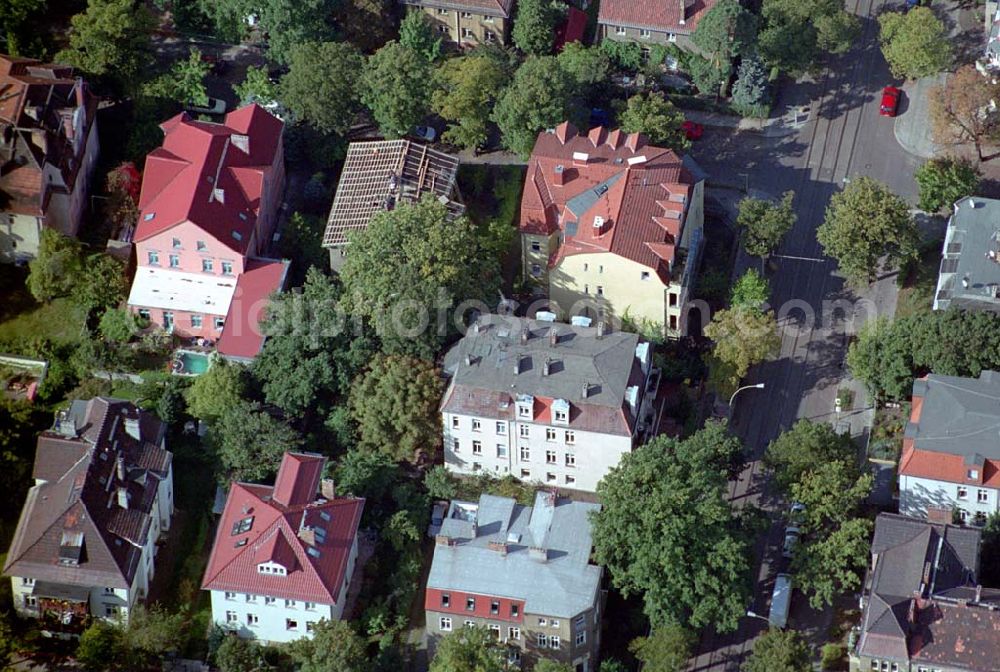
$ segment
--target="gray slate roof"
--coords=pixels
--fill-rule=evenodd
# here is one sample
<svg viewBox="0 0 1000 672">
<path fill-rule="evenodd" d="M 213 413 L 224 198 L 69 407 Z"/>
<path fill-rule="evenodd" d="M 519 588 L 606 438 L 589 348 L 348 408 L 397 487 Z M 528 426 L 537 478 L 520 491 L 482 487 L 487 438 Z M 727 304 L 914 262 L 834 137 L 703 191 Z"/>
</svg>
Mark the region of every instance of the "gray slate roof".
<svg viewBox="0 0 1000 672">
<path fill-rule="evenodd" d="M 478 503 L 452 501 L 439 534 L 456 540 L 452 546 L 437 544 L 427 586 L 432 588 L 525 600 L 525 612 L 563 618 L 571 618 L 594 606 L 601 577 L 601 568 L 588 562 L 592 547 L 589 513 L 600 509 L 599 505 L 557 498 L 553 493 L 539 492 L 534 507 L 526 507 L 509 498 L 482 495 Z M 531 547 L 547 548 L 547 559 L 543 561 L 532 556 Z M 507 555 L 489 547 L 491 541 L 508 543 Z"/>
<path fill-rule="evenodd" d="M 924 380 L 915 381 L 913 391 L 914 397 L 924 397 L 919 422 L 907 424 L 905 436 L 913 439 L 916 449 L 965 456 L 970 465 L 983 462 L 983 458 L 1000 460 L 1000 372 L 985 370 L 978 379 L 931 374 Z"/>
<path fill-rule="evenodd" d="M 994 293 L 1000 284 L 1000 201 L 978 197 L 967 197 L 956 202 L 954 212 L 948 223 L 934 304 L 934 309 L 945 309 L 951 306 L 975 310 L 1000 311 L 1000 301 Z"/>
</svg>

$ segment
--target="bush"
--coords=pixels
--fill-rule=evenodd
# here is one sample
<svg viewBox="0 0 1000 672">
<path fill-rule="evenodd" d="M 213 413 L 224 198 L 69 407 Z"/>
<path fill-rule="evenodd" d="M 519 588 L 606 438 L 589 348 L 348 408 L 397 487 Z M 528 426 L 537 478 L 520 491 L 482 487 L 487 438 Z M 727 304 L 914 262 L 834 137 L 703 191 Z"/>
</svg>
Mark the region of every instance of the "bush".
<svg viewBox="0 0 1000 672">
<path fill-rule="evenodd" d="M 844 645 L 839 643 L 829 643 L 824 645 L 821 650 L 821 665 L 823 670 L 836 670 L 841 669 L 846 650 Z"/>
</svg>

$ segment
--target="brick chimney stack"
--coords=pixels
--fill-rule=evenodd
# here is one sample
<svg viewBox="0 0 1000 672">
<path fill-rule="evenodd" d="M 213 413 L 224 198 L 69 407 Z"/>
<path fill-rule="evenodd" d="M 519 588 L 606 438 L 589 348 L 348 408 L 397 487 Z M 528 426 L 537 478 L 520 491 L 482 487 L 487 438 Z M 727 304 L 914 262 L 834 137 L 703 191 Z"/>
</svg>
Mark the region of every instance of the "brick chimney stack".
<svg viewBox="0 0 1000 672">
<path fill-rule="evenodd" d="M 680 4 L 680 12 L 679 25 L 685 25 L 686 21 L 686 0 L 677 0 Z"/>
</svg>

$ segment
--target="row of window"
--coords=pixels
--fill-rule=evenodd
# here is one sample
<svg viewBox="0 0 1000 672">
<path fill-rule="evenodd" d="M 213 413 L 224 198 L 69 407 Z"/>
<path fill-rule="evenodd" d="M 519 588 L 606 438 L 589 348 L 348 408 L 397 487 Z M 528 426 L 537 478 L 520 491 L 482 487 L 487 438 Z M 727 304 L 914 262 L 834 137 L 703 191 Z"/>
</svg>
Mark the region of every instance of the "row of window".
<svg viewBox="0 0 1000 672">
<path fill-rule="evenodd" d="M 160 266 L 160 255 L 158 251 L 148 251 L 148 264 L 151 266 Z M 214 260 L 210 258 L 202 258 L 202 271 L 206 273 L 214 273 Z M 233 263 L 230 261 L 221 261 L 221 269 L 222 275 L 230 276 L 233 275 Z M 168 266 L 171 268 L 180 268 L 180 256 L 176 254 L 168 254 Z"/>
<path fill-rule="evenodd" d="M 897 672 L 901 669 L 899 663 L 876 659 L 871 660 L 871 670 L 881 672 Z M 940 668 L 931 668 L 923 666 L 917 666 L 917 672 L 941 672 Z"/>
<path fill-rule="evenodd" d="M 476 39 L 476 35 L 472 29 L 465 27 L 461 29 L 461 38 L 464 40 L 472 40 Z M 487 30 L 484 33 L 484 42 L 488 43 L 492 43 L 496 41 L 496 36 L 494 32 Z M 450 31 L 448 26 L 444 24 L 438 24 L 438 32 L 444 34 L 448 34 Z"/>
<path fill-rule="evenodd" d="M 244 601 L 248 603 L 256 603 L 259 595 L 251 594 L 244 594 Z M 277 598 L 270 596 L 263 596 L 265 606 L 275 606 Z M 298 604 L 296 600 L 285 599 L 284 604 L 285 608 L 297 608 Z M 237 600 L 238 596 L 237 592 L 230 592 L 228 591 L 224 593 L 226 600 L 233 601 Z M 317 603 L 309 602 L 304 602 L 304 608 L 311 611 L 315 609 Z"/>
<path fill-rule="evenodd" d="M 621 36 L 627 35 L 627 28 L 624 26 L 613 26 L 616 35 Z M 647 39 L 652 36 L 652 32 L 648 29 L 639 29 L 639 34 L 640 38 Z M 677 42 L 677 35 L 674 33 L 667 33 L 667 38 L 669 42 Z"/>
<path fill-rule="evenodd" d="M 977 503 L 987 503 L 989 500 L 989 491 L 985 489 L 977 489 Z M 957 498 L 960 500 L 968 500 L 969 496 L 968 488 L 963 486 L 957 486 Z"/>
<path fill-rule="evenodd" d="M 487 15 L 480 15 L 479 17 L 483 22 L 490 23 L 495 23 L 495 17 Z M 471 19 L 475 17 L 472 12 L 461 11 L 460 15 L 462 19 Z M 439 16 L 450 15 L 451 10 L 444 8 L 438 8 L 436 11 Z"/>
<path fill-rule="evenodd" d="M 566 474 L 563 477 L 563 485 L 570 487 L 574 487 L 576 482 L 576 475 Z M 548 484 L 558 484 L 558 476 L 552 472 L 546 472 L 544 481 Z M 530 469 L 522 468 L 520 471 L 520 479 L 526 481 L 532 480 L 532 474 Z M 472 472 L 478 472 L 482 470 L 482 464 L 477 462 L 472 462 Z"/>
<path fill-rule="evenodd" d="M 495 424 L 496 434 L 500 436 L 507 436 L 507 423 L 498 420 Z M 567 411 L 555 410 L 553 416 L 555 422 L 567 423 Z M 518 433 L 521 438 L 530 438 L 530 425 L 524 424 L 519 424 Z M 567 429 L 563 434 L 564 443 L 575 444 L 575 432 Z M 557 441 L 557 430 L 550 427 L 546 429 L 546 441 Z M 471 421 L 472 432 L 482 432 L 481 420 L 474 417 Z M 517 407 L 519 416 L 530 416 L 531 412 L 530 406 L 526 405 Z M 461 429 L 460 415 L 453 415 L 451 425 L 453 429 Z"/>
<path fill-rule="evenodd" d="M 168 330 L 172 329 L 175 325 L 174 313 L 170 311 L 162 311 L 162 326 Z M 194 329 L 199 329 L 203 327 L 203 315 L 197 314 L 190 314 L 190 327 Z M 214 330 L 219 331 L 223 330 L 225 317 L 215 316 L 213 319 Z M 151 312 L 147 309 L 139 309 L 138 313 L 140 317 L 147 321 L 151 321 Z"/>
<path fill-rule="evenodd" d="M 466 598 L 465 607 L 467 611 L 474 611 L 476 606 L 476 597 L 470 596 Z M 490 604 L 490 611 L 491 615 L 499 615 L 500 611 L 500 602 L 497 600 L 492 600 Z M 519 618 L 519 605 L 511 603 L 509 613 L 510 617 L 515 618 Z M 445 608 L 450 607 L 450 593 L 442 593 L 441 598 L 441 606 Z"/>
<path fill-rule="evenodd" d="M 576 454 L 566 452 L 564 455 L 563 463 L 565 467 L 574 468 L 577 466 Z M 531 451 L 529 446 L 520 446 L 519 453 L 520 462 L 531 462 Z M 558 463 L 558 453 L 554 450 L 545 450 L 545 463 L 554 465 Z M 496 458 L 505 459 L 508 457 L 508 445 L 498 443 L 496 446 Z M 472 440 L 472 456 L 483 456 L 483 451 L 482 442 L 478 440 Z M 460 439 L 454 438 L 452 444 L 452 452 L 457 453 L 463 452 Z M 567 443 L 572 444 L 573 441 L 567 439 Z"/>
<path fill-rule="evenodd" d="M 259 625 L 259 615 L 252 613 L 247 613 L 245 619 L 247 627 L 255 627 Z M 226 623 L 233 626 L 239 624 L 239 616 L 237 612 L 231 611 L 226 611 Z M 285 618 L 285 625 L 287 631 L 299 631 L 299 623 L 298 619 L 290 618 Z M 313 632 L 315 625 L 315 621 L 305 621 L 305 632 Z"/>
<path fill-rule="evenodd" d="M 964 509 L 958 508 L 959 518 L 963 524 L 969 523 L 971 518 L 974 525 L 981 526 L 986 525 L 987 519 L 987 513 L 980 511 L 973 514 Z"/>
</svg>

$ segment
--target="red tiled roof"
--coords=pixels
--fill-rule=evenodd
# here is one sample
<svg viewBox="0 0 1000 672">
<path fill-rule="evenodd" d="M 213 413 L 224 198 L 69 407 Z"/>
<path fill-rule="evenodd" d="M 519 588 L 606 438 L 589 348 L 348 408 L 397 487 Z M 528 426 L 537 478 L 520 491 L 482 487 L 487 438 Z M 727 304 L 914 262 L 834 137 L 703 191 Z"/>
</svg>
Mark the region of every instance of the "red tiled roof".
<svg viewBox="0 0 1000 672">
<path fill-rule="evenodd" d="M 564 242 L 549 261 L 554 267 L 566 256 L 583 253 L 611 252 L 645 265 L 656 272 L 667 283 L 686 208 L 692 192 L 693 178 L 683 167 L 681 158 L 671 150 L 648 145 L 642 135 L 596 127 L 583 136 L 567 121 L 552 131 L 539 134 L 528 165 L 528 174 L 523 192 L 519 227 L 522 233 L 550 234 L 559 229 L 565 232 Z M 594 223 L 598 216 L 605 223 L 599 229 Z M 557 170 L 562 170 L 562 186 L 559 182 Z"/>
<path fill-rule="evenodd" d="M 566 44 L 576 41 L 582 42 L 588 18 L 586 13 L 575 7 L 569 6 L 566 19 L 557 29 L 555 40 L 555 47 L 556 51 L 561 51 Z"/>
<path fill-rule="evenodd" d="M 238 277 L 232 300 L 225 320 L 223 332 L 217 344 L 217 349 L 220 354 L 229 357 L 250 359 L 256 356 L 263 346 L 265 338 L 260 325 L 270 296 L 284 287 L 289 266 L 289 261 L 250 258 L 247 262 L 243 273 Z"/>
<path fill-rule="evenodd" d="M 183 112 L 160 125 L 165 135 L 163 145 L 147 155 L 139 206 L 141 214 L 134 239 L 142 240 L 163 232 L 188 219 L 237 253 L 246 254 L 259 211 L 265 171 L 270 170 L 281 142 L 282 122 L 255 103 L 229 113 L 222 124 L 198 121 Z M 246 137 L 246 151 L 240 146 Z"/>
<path fill-rule="evenodd" d="M 926 478 L 962 484 L 979 482 L 968 479 L 968 468 L 962 455 L 922 450 L 914 448 L 912 439 L 905 439 L 899 467 L 899 475 Z M 995 488 L 1000 488 L 1000 462 L 985 458 L 981 484 Z"/>
<path fill-rule="evenodd" d="M 295 453 L 287 453 L 283 460 L 276 478 L 274 487 L 273 500 L 286 507 L 302 505 L 311 502 L 318 490 L 323 468 L 325 464 L 325 458 L 319 455 Z"/>
<path fill-rule="evenodd" d="M 601 0 L 598 18 L 599 23 L 604 24 L 644 27 L 688 34 L 693 32 L 701 18 L 715 5 L 716 0 L 656 0 L 652 2 L 637 0 Z M 681 24 L 681 9 L 683 5 L 685 22 Z"/>
<path fill-rule="evenodd" d="M 307 496 L 309 501 L 287 506 L 275 500 L 276 487 L 235 482 L 230 489 L 202 583 L 202 589 L 239 592 L 327 604 L 337 604 L 340 599 L 348 564 L 364 505 L 364 499 L 338 498 L 328 502 L 314 492 L 306 493 L 307 483 L 314 483 L 315 470 L 311 460 L 296 466 L 286 466 L 290 460 L 297 460 L 302 456 L 286 453 L 279 475 L 278 485 L 293 492 L 295 502 Z M 286 567 L 286 575 L 258 573 L 257 566 L 266 562 L 277 562 Z M 234 534 L 241 522 L 253 517 L 248 530 Z M 299 531 L 305 528 L 313 529 L 312 542 L 302 538 Z M 294 473 L 298 478 L 291 486 L 281 480 Z M 323 458 L 319 459 L 321 472 Z"/>
<path fill-rule="evenodd" d="M 506 18 L 510 18 L 513 0 L 403 0 L 408 4 L 424 7 L 455 9 L 456 8 L 478 10 L 487 14 Z"/>
</svg>

